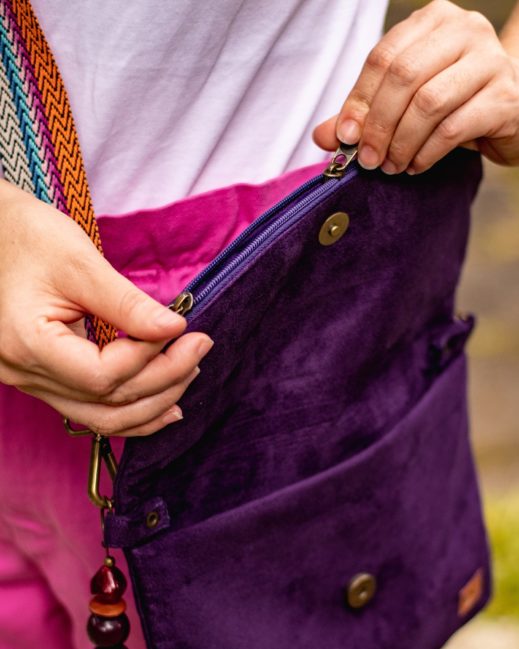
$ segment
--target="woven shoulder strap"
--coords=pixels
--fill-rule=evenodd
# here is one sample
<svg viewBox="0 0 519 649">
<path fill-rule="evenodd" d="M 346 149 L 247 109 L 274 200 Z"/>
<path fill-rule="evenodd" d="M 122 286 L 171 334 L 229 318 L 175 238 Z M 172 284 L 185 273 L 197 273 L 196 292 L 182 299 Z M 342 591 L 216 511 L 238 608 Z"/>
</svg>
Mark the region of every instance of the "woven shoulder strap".
<svg viewBox="0 0 519 649">
<path fill-rule="evenodd" d="M 83 228 L 101 253 L 102 248 L 77 135 L 66 91 L 54 58 L 36 17 L 28 0 L 0 0 L 0 154 L 6 179 L 67 214 Z M 94 317 L 87 319 L 88 333 L 101 347 L 116 337 L 115 328 Z"/>
</svg>

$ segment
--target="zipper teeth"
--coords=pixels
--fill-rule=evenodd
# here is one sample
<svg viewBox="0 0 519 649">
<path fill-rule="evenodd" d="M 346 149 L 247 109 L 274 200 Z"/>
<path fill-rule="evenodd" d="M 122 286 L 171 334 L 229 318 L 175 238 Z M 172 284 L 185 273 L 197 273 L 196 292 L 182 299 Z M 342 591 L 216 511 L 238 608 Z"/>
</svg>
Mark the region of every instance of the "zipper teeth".
<svg viewBox="0 0 519 649">
<path fill-rule="evenodd" d="M 214 288 L 234 270 L 253 252 L 267 240 L 270 236 L 294 217 L 298 212 L 323 194 L 335 189 L 338 183 L 327 181 L 325 182 L 286 213 L 283 218 L 275 221 L 271 224 L 245 247 L 228 265 L 224 266 L 194 298 L 193 309 L 197 306 L 212 292 Z M 246 238 L 260 225 L 271 216 L 306 191 L 322 181 L 322 173 L 320 175 L 308 181 L 292 194 L 288 196 L 262 215 L 237 237 L 230 246 L 223 251 L 196 277 L 186 286 L 185 291 L 192 292 L 216 266 L 222 263 L 240 244 Z M 358 173 L 356 168 L 352 166 L 340 180 L 342 185 Z"/>
<path fill-rule="evenodd" d="M 214 268 L 222 263 L 242 242 L 246 238 L 266 220 L 267 220 L 276 212 L 282 209 L 288 204 L 300 195 L 310 189 L 315 185 L 323 181 L 323 176 L 321 174 L 306 182 L 292 193 L 283 199 L 267 211 L 254 221 L 227 247 L 202 271 L 188 284 L 184 290 L 190 292 L 197 287 Z"/>
</svg>

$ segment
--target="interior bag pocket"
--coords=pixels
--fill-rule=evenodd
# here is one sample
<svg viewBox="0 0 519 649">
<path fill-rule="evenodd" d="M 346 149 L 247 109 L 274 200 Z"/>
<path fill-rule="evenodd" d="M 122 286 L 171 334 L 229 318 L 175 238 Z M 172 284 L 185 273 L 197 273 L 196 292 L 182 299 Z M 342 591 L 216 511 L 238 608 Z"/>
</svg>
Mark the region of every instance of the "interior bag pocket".
<svg viewBox="0 0 519 649">
<path fill-rule="evenodd" d="M 439 649 L 452 632 L 482 607 L 489 595 L 488 553 L 469 441 L 465 389 L 465 358 L 461 354 L 438 375 L 423 396 L 391 430 L 362 452 L 329 469 L 276 492 L 182 530 L 165 532 L 131 551 L 137 574 L 148 574 L 142 599 L 147 603 L 143 618 L 153 620 L 150 645 L 159 649 L 277 649 L 293 647 L 313 649 Z M 171 610 L 171 617 L 163 624 L 154 614 L 154 600 L 159 610 Z"/>
</svg>

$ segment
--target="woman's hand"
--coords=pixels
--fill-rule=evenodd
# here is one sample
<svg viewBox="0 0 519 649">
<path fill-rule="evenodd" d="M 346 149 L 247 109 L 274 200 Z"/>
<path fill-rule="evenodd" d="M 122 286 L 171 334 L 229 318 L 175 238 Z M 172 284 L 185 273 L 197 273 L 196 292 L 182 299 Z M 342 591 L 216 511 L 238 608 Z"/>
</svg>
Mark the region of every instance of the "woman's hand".
<svg viewBox="0 0 519 649">
<path fill-rule="evenodd" d="M 454 148 L 462 144 L 477 148 L 487 157 L 500 164 L 512 165 L 519 164 L 519 60 L 506 53 L 489 21 L 479 13 L 463 10 L 447 0 L 435 0 L 391 29 L 371 52 L 354 87 L 347 98 L 339 114 L 319 125 L 314 132 L 314 141 L 324 149 L 333 150 L 340 141 L 350 144 L 359 143 L 359 162 L 364 168 L 371 169 L 381 166 L 386 173 L 417 173 L 425 171 Z"/>
<path fill-rule="evenodd" d="M 142 292 L 116 271 L 99 253 L 86 234 L 66 215 L 2 180 L 0 184 L 0 380 L 45 401 L 61 413 L 100 434 L 129 436 L 150 434 L 181 417 L 180 408 L 175 404 L 198 373 L 198 364 L 213 344 L 210 338 L 203 333 L 191 333 L 180 336 L 186 326 L 186 321 Z M 105 346 L 102 351 L 85 338 L 81 320 L 86 313 L 93 313 L 108 321 L 137 340 L 121 338 Z M 160 353 L 164 343 L 179 336 L 165 353 Z"/>
</svg>

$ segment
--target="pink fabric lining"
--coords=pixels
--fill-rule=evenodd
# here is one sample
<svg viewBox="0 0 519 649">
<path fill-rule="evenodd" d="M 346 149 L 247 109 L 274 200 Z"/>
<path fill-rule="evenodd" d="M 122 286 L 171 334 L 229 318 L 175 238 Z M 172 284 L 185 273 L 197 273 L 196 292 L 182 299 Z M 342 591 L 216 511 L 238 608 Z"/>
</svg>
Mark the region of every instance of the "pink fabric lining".
<svg viewBox="0 0 519 649">
<path fill-rule="evenodd" d="M 289 172 L 279 177 L 261 184 L 238 184 L 184 199 L 157 209 L 134 212 L 120 216 L 106 215 L 98 217 L 105 254 L 115 268 L 127 276 L 149 294 L 162 303 L 168 303 L 224 248 L 246 228 L 255 219 L 303 183 L 322 172 L 325 164 L 319 163 Z"/>
</svg>

